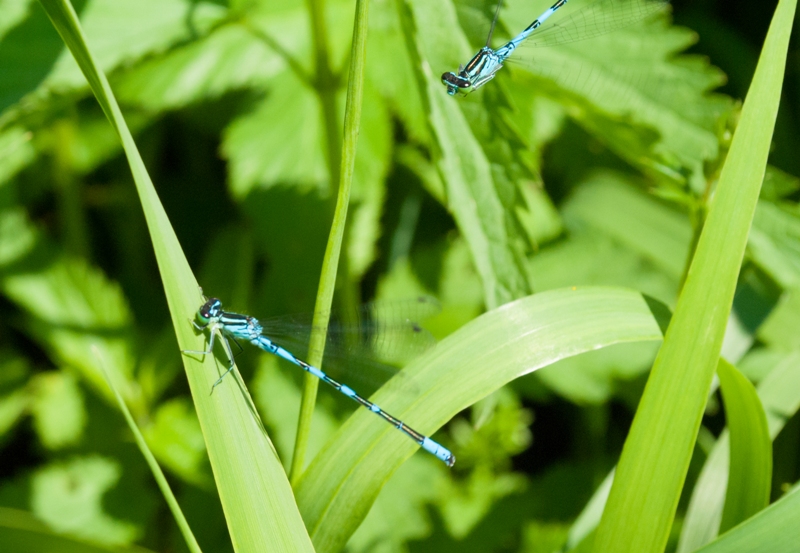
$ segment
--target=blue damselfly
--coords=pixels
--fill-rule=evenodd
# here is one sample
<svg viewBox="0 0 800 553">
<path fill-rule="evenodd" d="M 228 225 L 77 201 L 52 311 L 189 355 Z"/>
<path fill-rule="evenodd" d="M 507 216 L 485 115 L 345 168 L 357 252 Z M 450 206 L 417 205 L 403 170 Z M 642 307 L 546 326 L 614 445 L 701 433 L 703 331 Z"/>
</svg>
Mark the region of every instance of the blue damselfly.
<svg viewBox="0 0 800 553">
<path fill-rule="evenodd" d="M 255 317 L 224 311 L 220 299 L 210 298 L 199 309 L 196 317 L 199 322 L 191 321 L 195 328 L 200 331 L 209 331 L 209 347 L 203 351 L 184 350 L 183 353 L 205 355 L 212 353 L 216 335 L 219 331 L 230 364 L 227 370 L 212 386 L 212 392 L 234 368 L 234 356 L 227 338 L 246 341 L 263 350 L 291 362 L 328 384 L 341 393 L 382 418 L 413 440 L 425 450 L 451 466 L 456 462 L 453 454 L 435 441 L 411 428 L 402 421 L 383 410 L 373 403 L 357 394 L 353 389 L 333 379 L 321 370 L 303 361 L 264 335 L 264 330 L 260 322 Z"/>
<path fill-rule="evenodd" d="M 465 95 L 481 87 L 492 80 L 503 64 L 523 42 L 534 45 L 551 46 L 595 37 L 634 23 L 668 6 L 668 0 L 593 0 L 558 25 L 552 25 L 539 31 L 540 27 L 557 11 L 566 5 L 569 0 L 559 0 L 543 13 L 515 37 L 497 49 L 493 49 L 490 44 L 502 4 L 502 0 L 497 5 L 486 43 L 466 65 L 460 66 L 457 72 L 445 72 L 441 77 L 449 95 L 461 94 Z"/>
</svg>

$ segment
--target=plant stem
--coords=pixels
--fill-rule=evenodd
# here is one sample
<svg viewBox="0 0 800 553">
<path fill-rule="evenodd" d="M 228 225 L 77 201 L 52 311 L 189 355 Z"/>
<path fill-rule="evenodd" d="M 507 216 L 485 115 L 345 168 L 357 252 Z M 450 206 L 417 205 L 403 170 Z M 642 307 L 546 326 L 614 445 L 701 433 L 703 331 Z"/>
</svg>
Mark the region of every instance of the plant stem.
<svg viewBox="0 0 800 553">
<path fill-rule="evenodd" d="M 336 131 L 335 86 L 320 88 L 326 123 L 331 174 L 338 182 L 338 194 L 329 239 L 326 247 L 318 290 L 308 362 L 314 366 L 320 367 L 325 343 L 329 313 L 332 302 L 344 234 L 355 162 L 356 149 L 359 133 L 364 84 L 368 14 L 368 0 L 357 0 L 353 36 L 340 163 L 333 164 L 334 159 L 338 161 L 338 135 Z M 302 473 L 316 394 L 319 380 L 307 373 L 305 378 L 297 433 L 290 475 L 292 484 L 296 483 Z M 325 35 L 318 34 L 317 30 L 324 27 L 322 19 L 322 0 L 309 0 L 312 17 L 312 25 L 315 36 L 318 69 L 324 66 L 327 70 L 319 73 L 319 86 L 337 81 L 330 72 L 326 43 L 322 43 Z"/>
</svg>

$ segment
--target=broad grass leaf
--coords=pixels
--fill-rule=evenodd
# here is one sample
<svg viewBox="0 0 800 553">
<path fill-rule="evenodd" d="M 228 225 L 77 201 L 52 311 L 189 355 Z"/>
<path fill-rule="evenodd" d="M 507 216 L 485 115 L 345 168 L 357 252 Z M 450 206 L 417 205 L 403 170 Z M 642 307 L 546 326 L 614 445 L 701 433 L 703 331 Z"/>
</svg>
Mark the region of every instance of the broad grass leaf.
<svg viewBox="0 0 800 553">
<path fill-rule="evenodd" d="M 769 502 L 772 480 L 772 445 L 767 426 L 767 421 L 764 409 L 754 387 L 738 370 L 722 358 L 717 370 L 730 434 L 730 464 L 728 484 L 720 531 L 725 532 L 767 506 Z"/>
<path fill-rule="evenodd" d="M 515 378 L 551 364 L 560 359 L 616 343 L 660 340 L 661 331 L 648 301 L 639 293 L 621 289 L 597 287 L 559 290 L 537 294 L 488 312 L 440 342 L 438 346 L 402 371 L 402 385 L 410 383 L 424 392 L 411 396 L 397 389 L 396 380 L 391 381 L 372 398 L 380 406 L 421 432 L 429 434 L 456 414 Z M 416 444 L 365 410 L 358 410 L 315 458 L 296 487 L 296 494 L 305 520 L 318 551 L 338 551 L 367 514 L 380 488 L 403 461 L 417 449 Z"/>
<path fill-rule="evenodd" d="M 787 49 L 795 7 L 793 0 L 784 0 L 778 5 L 721 177 L 681 295 L 661 349 L 656 359 L 620 459 L 614 483 L 596 536 L 595 551 L 637 552 L 662 552 L 666 544 L 693 450 L 711 382 L 719 357 L 748 235 L 763 179 L 780 98 Z"/>
<path fill-rule="evenodd" d="M 730 448 L 728 432 L 724 431 L 706 460 L 692 493 L 685 517 L 678 546 L 677 553 L 690 553 L 714 539 L 718 534 L 725 500 L 729 471 L 729 454 Z M 780 359 L 758 386 L 758 395 L 766 413 L 770 439 L 774 440 L 789 419 L 800 410 L 800 400 L 794 392 L 800 385 L 800 353 L 781 353 Z"/>
</svg>

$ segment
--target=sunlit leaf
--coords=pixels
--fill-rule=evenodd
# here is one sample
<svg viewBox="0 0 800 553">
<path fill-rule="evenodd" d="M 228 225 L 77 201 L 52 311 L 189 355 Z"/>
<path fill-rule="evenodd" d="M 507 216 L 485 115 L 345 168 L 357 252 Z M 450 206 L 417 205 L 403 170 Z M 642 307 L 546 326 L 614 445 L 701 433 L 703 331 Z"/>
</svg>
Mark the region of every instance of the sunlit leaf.
<svg viewBox="0 0 800 553">
<path fill-rule="evenodd" d="M 152 550 L 139 547 L 122 548 L 118 546 L 108 546 L 68 536 L 57 532 L 30 513 L 16 509 L 0 508 L 0 546 L 5 550 L 20 553 L 36 553 L 49 550 L 64 553 L 110 553 L 122 551 L 129 553 L 147 553 Z"/>
<path fill-rule="evenodd" d="M 729 472 L 729 439 L 727 432 L 723 432 L 708 457 L 693 491 L 687 511 L 678 548 L 679 553 L 688 553 L 709 542 L 717 536 L 722 515 Z M 791 392 L 800 384 L 800 353 L 782 354 L 780 361 L 758 387 L 758 394 L 766 412 L 770 438 L 775 439 L 786 423 L 800 408 L 800 398 Z"/>
<path fill-rule="evenodd" d="M 81 538 L 108 544 L 129 544 L 141 534 L 141 529 L 129 522 L 116 519 L 104 511 L 102 503 L 103 495 L 116 484 L 121 475 L 121 467 L 115 462 L 105 458 L 93 456 L 74 459 L 67 463 L 52 465 L 39 471 L 33 478 L 31 503 L 33 511 L 39 518 L 60 531 Z"/>
<path fill-rule="evenodd" d="M 37 434 L 45 447 L 56 449 L 75 444 L 80 438 L 86 424 L 86 414 L 84 406 L 83 396 L 74 378 L 67 374 L 55 372 L 41 375 L 33 381 L 34 392 L 31 409 Z"/>
<path fill-rule="evenodd" d="M 376 403 L 423 433 L 436 429 L 457 413 L 513 379 L 578 353 L 621 342 L 659 340 L 662 334 L 647 301 L 638 293 L 610 288 L 581 288 L 537 294 L 489 312 L 443 340 L 436 348 L 407 367 L 401 374 L 402 384 L 411 384 L 425 392 L 418 395 L 404 394 L 398 387 L 399 379 L 392 380 L 373 397 Z M 417 448 L 416 444 L 365 410 L 358 410 L 313 461 L 296 488 L 297 498 L 317 551 L 336 551 L 344 544 L 366 514 L 380 487 L 404 460 Z"/>
<path fill-rule="evenodd" d="M 772 446 L 767 427 L 767 421 L 764 409 L 752 384 L 730 364 L 723 360 L 718 365 L 717 373 L 720 379 L 720 387 L 725 405 L 726 418 L 730 435 L 730 467 L 725 506 L 719 531 L 724 532 L 742 522 L 768 505 L 770 496 L 772 472 Z"/>
<path fill-rule="evenodd" d="M 783 79 L 786 52 L 795 8 L 793 0 L 784 0 L 779 4 L 725 165 L 683 289 L 662 346 L 656 359 L 620 459 L 608 502 L 596 535 L 595 548 L 601 550 L 642 553 L 662 551 L 666 545 L 692 453 L 711 382 L 718 360 L 747 239 L 765 170 Z"/>
</svg>

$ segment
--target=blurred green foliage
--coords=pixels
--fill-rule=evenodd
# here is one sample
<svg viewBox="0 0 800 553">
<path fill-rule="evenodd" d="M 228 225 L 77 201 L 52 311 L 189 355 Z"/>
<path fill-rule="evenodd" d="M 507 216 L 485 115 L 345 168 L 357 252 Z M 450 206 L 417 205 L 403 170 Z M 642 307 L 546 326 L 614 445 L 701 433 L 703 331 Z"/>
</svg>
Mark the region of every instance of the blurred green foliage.
<svg viewBox="0 0 800 553">
<path fill-rule="evenodd" d="M 446 98 L 437 76 L 466 62 L 483 40 L 494 5 L 485 0 L 372 0 L 365 94 L 349 223 L 336 300 L 345 311 L 361 301 L 402 299 L 425 293 L 439 298 L 444 309 L 425 326 L 441 339 L 485 311 L 532 293 L 583 284 L 630 287 L 674 307 L 748 85 L 771 11 L 754 2 L 674 2 L 674 17 L 667 12 L 595 39 L 535 50 L 524 64 L 509 64 L 490 85 L 466 98 Z M 232 550 L 185 379 L 148 234 L 119 142 L 40 5 L 32 0 L 0 0 L 0 506 L 0 545 L 27 510 L 53 532 L 119 551 L 135 543 L 159 552 L 186 550 L 115 405 L 92 347 L 115 369 L 114 380 L 174 487 L 201 546 L 210 551 Z M 312 310 L 333 207 L 328 128 L 315 75 L 308 7 L 304 1 L 88 0 L 74 3 L 93 52 L 105 70 L 185 253 L 205 290 L 239 311 L 264 316 Z M 616 461 L 658 345 L 632 342 L 564 359 L 545 371 L 521 377 L 461 414 L 439 435 L 460 459 L 451 472 L 420 453 L 397 470 L 346 547 L 351 551 L 498 551 L 549 552 L 574 541 L 569 529 Z M 800 402 L 780 395 L 800 370 L 800 222 L 795 87 L 790 81 L 734 304 L 722 354 L 758 385 L 762 403 L 780 409 L 781 421 L 768 417 L 771 437 L 790 441 L 774 457 L 773 499 L 798 476 L 796 412 Z M 238 358 L 284 467 L 290 462 L 300 398 L 298 370 L 248 350 Z M 336 120 L 342 121 L 354 1 L 326 1 L 327 46 L 338 83 Z M 691 487 L 714 469 L 724 420 L 713 397 L 696 451 L 678 518 L 688 512 Z M 353 408 L 325 391 L 319 398 L 309 454 L 318 452 Z M 508 0 L 497 35 L 513 35 L 550 1 Z"/>
</svg>

